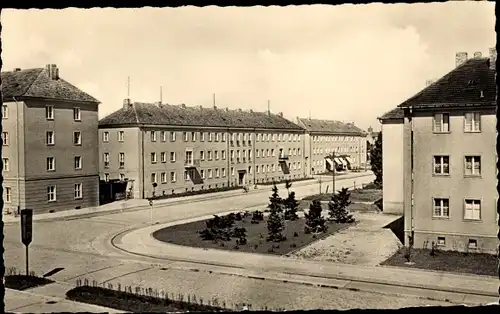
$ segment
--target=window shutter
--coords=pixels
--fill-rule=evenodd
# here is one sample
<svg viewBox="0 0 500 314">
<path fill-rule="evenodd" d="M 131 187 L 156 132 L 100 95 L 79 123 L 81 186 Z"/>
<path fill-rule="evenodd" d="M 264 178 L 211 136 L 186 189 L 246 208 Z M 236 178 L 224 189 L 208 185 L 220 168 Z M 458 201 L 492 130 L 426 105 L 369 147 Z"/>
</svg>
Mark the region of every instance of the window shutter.
<svg viewBox="0 0 500 314">
<path fill-rule="evenodd" d="M 442 114 L 435 114 L 434 119 L 435 127 L 435 131 L 439 132 L 440 131 L 441 131 L 442 124 L 441 123 L 442 118 Z"/>
<path fill-rule="evenodd" d="M 444 114 L 442 115 L 443 119 L 443 126 L 442 131 L 447 132 L 449 131 L 449 116 L 448 114 Z"/>
<path fill-rule="evenodd" d="M 481 117 L 479 113 L 475 113 L 474 116 L 474 130 L 476 131 L 480 131 L 480 121 Z"/>
<path fill-rule="evenodd" d="M 472 120 L 473 114 L 471 113 L 466 113 L 465 116 L 465 131 L 472 131 Z"/>
</svg>

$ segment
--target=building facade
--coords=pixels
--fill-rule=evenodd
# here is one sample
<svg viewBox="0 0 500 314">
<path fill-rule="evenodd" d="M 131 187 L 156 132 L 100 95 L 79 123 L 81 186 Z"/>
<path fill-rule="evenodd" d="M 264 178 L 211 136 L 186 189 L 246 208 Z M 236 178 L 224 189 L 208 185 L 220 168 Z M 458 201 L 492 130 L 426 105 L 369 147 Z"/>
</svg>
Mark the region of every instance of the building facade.
<svg viewBox="0 0 500 314">
<path fill-rule="evenodd" d="M 334 167 L 337 171 L 363 169 L 366 167 L 367 152 L 366 142 L 366 133 L 352 123 L 344 123 L 337 121 L 297 118 L 297 123 L 305 129 L 306 145 L 306 151 L 305 162 L 308 168 L 308 175 L 319 174 L 329 171 Z M 334 158 L 326 157 L 331 155 L 334 154 Z"/>
<path fill-rule="evenodd" d="M 383 209 L 384 213 L 403 214 L 403 194 L 404 190 L 403 179 L 403 166 L 404 162 L 403 155 L 403 134 L 404 110 L 400 108 L 395 108 L 378 118 L 382 125 L 382 150 L 383 154 L 382 163 L 383 187 Z"/>
<path fill-rule="evenodd" d="M 249 185 L 282 180 L 303 178 L 307 172 L 303 162 L 304 156 L 304 130 L 292 122 L 285 119 L 282 115 L 249 111 L 197 107 L 179 106 L 164 104 L 133 103 L 127 98 L 122 108 L 106 117 L 99 122 L 100 171 L 102 180 L 114 180 L 127 181 L 130 198 L 147 198 L 153 196 L 167 195 L 191 191 Z"/>
<path fill-rule="evenodd" d="M 403 173 L 405 230 L 406 239 L 413 238 L 414 246 L 420 248 L 430 248 L 434 245 L 441 249 L 474 252 L 495 252 L 497 247 L 498 216 L 496 206 L 498 198 L 496 187 L 497 168 L 496 135 L 496 99 L 497 91 L 495 79 L 496 50 L 490 49 L 490 58 L 482 58 L 479 54 L 475 54 L 475 58 L 467 60 L 464 54 L 457 55 L 457 67 L 422 91 L 399 106 L 404 110 L 403 138 L 404 169 Z"/>
<path fill-rule="evenodd" d="M 2 134 L 3 192 L 5 209 L 15 211 L 19 208 L 32 208 L 35 213 L 97 206 L 99 174 L 98 161 L 98 101 L 59 77 L 59 70 L 56 65 L 48 65 L 44 68 L 20 70 L 1 73 L 3 98 L 2 115 Z"/>
</svg>

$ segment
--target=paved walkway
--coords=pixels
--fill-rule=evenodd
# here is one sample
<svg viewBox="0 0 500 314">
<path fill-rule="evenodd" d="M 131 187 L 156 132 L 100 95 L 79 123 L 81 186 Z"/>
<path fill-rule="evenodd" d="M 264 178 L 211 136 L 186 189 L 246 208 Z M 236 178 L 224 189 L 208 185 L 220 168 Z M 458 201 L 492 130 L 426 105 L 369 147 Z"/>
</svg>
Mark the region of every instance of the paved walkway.
<svg viewBox="0 0 500 314">
<path fill-rule="evenodd" d="M 452 292 L 477 295 L 498 297 L 498 278 L 484 276 L 462 275 L 439 272 L 430 272 L 419 270 L 377 266 L 358 266 L 330 262 L 308 261 L 303 261 L 268 255 L 218 250 L 202 249 L 175 245 L 161 242 L 155 239 L 150 235 L 156 230 L 170 226 L 208 218 L 209 216 L 147 227 L 126 232 L 115 237 L 112 242 L 115 247 L 130 253 L 145 256 L 176 261 L 185 261 L 220 266 L 242 268 L 257 271 L 269 271 L 290 274 L 381 284 Z"/>
<path fill-rule="evenodd" d="M 148 200 L 142 199 L 131 199 L 111 203 L 96 207 L 92 207 L 75 210 L 73 209 L 51 213 L 38 214 L 33 216 L 33 220 L 37 221 L 42 220 L 51 220 L 87 216 L 93 216 L 117 213 L 124 211 L 128 211 L 139 210 L 149 208 L 149 204 Z M 226 198 L 234 196 L 240 196 L 243 194 L 242 189 L 238 189 L 229 191 L 189 196 L 158 200 L 154 201 L 154 207 L 162 207 L 210 200 Z M 338 179 L 344 179 L 369 176 L 373 173 L 369 171 L 367 172 L 356 172 L 340 175 Z M 18 223 L 21 219 L 12 215 L 7 215 L 3 214 L 2 219 L 5 224 Z M 248 194 L 263 193 L 268 192 L 270 187 L 266 186 L 259 186 L 258 188 L 249 190 Z M 292 184 L 295 186 L 300 186 L 316 184 L 318 179 L 314 179 L 295 182 Z M 278 188 L 284 188 L 284 184 L 279 184 Z"/>
</svg>

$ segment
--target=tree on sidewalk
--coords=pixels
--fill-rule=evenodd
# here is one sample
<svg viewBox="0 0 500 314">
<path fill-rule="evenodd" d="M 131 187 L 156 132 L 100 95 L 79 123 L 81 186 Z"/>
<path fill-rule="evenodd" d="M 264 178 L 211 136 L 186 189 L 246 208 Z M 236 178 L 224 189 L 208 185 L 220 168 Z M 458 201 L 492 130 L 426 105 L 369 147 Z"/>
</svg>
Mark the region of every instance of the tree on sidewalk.
<svg viewBox="0 0 500 314">
<path fill-rule="evenodd" d="M 272 190 L 272 194 L 268 207 L 270 211 L 267 221 L 268 236 L 267 241 L 279 242 L 284 240 L 283 232 L 284 228 L 283 201 L 279 195 L 277 186 L 274 183 Z"/>
<path fill-rule="evenodd" d="M 327 232 L 327 227 L 325 223 L 326 222 L 322 215 L 322 211 L 321 202 L 318 200 L 313 200 L 310 206 L 308 213 L 304 213 L 306 219 L 305 226 L 304 230 L 306 234 L 313 233 Z"/>
<path fill-rule="evenodd" d="M 337 194 L 333 195 L 328 205 L 329 209 L 329 219 L 338 223 L 351 223 L 355 221 L 351 214 L 348 213 L 347 207 L 351 204 L 350 197 L 351 194 L 349 193 L 347 188 L 343 188 Z"/>
<path fill-rule="evenodd" d="M 380 185 L 384 184 L 383 183 L 382 162 L 383 155 L 382 148 L 382 132 L 379 132 L 377 139 L 372 147 L 370 152 L 371 168 L 376 177 L 374 183 Z"/>
</svg>

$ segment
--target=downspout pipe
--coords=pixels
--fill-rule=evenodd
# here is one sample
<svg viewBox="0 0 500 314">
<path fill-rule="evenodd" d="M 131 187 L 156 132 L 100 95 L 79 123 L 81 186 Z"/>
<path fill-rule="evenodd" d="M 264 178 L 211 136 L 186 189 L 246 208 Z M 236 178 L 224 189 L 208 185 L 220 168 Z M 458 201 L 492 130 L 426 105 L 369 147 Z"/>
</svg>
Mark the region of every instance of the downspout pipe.
<svg viewBox="0 0 500 314">
<path fill-rule="evenodd" d="M 16 178 L 17 184 L 17 196 L 18 200 L 17 205 L 17 214 L 20 214 L 21 201 L 20 184 L 20 147 L 19 138 L 20 134 L 19 125 L 19 113 L 20 107 L 19 102 L 14 98 L 16 97 L 12 97 L 16 104 L 16 138 L 17 160 L 17 180 Z"/>
<path fill-rule="evenodd" d="M 144 128 L 141 128 L 141 157 L 142 163 L 141 167 L 142 177 L 142 198 L 144 199 L 146 198 L 145 191 L 145 157 L 144 148 L 145 132 Z"/>
</svg>

